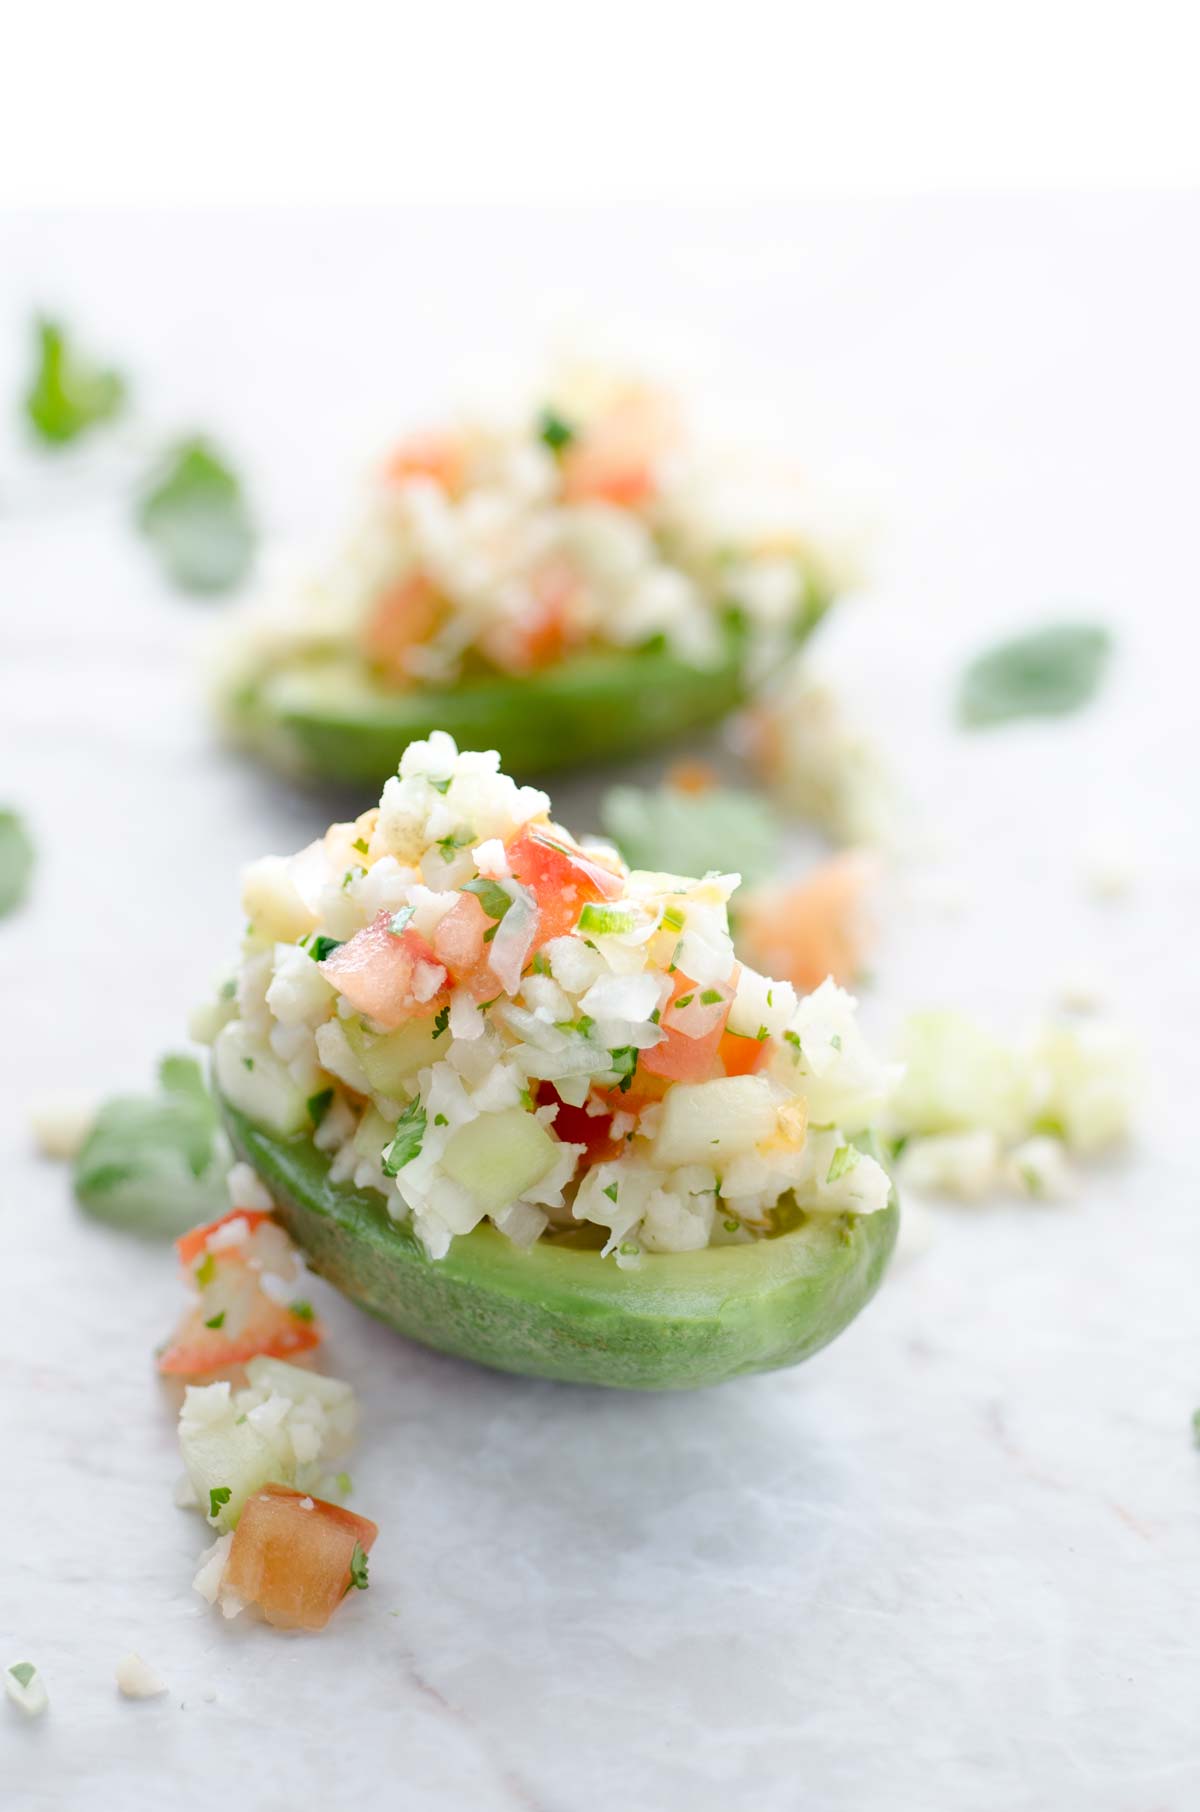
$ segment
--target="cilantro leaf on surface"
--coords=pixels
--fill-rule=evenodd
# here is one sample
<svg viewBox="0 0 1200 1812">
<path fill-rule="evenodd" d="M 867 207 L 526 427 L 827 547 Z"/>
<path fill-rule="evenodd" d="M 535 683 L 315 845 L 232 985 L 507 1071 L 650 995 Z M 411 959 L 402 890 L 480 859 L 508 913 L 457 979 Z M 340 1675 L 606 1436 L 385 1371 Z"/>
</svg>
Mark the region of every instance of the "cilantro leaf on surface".
<svg viewBox="0 0 1200 1812">
<path fill-rule="evenodd" d="M 229 1155 L 198 1064 L 188 1057 L 167 1057 L 159 1068 L 160 1091 L 157 1095 L 113 1097 L 103 1103 L 76 1160 L 73 1175 L 75 1194 L 82 1208 L 95 1218 L 149 1237 L 173 1237 L 222 1213 L 227 1205 L 224 1179 Z"/>
<path fill-rule="evenodd" d="M 1066 623 L 1047 627 L 997 645 L 976 657 L 968 666 L 959 685 L 958 718 L 965 727 L 982 727 L 1023 717 L 1063 715 L 1086 705 L 1098 688 L 1111 653 L 1112 638 L 1104 626 Z"/>
<path fill-rule="evenodd" d="M 114 418 L 124 406 L 127 393 L 126 381 L 119 372 L 95 365 L 73 346 L 62 323 L 43 316 L 34 322 L 37 361 L 32 382 L 24 398 L 24 413 L 29 424 L 41 440 L 54 448 L 67 445 L 92 428 Z"/>
<path fill-rule="evenodd" d="M 650 789 L 621 786 L 611 789 L 600 802 L 600 821 L 631 867 L 699 877 L 714 870 L 740 873 L 747 886 L 770 878 L 779 866 L 780 828 L 769 805 L 756 794 L 734 789 L 717 789 L 694 795 L 669 787 Z"/>
<path fill-rule="evenodd" d="M 360 1543 L 355 1542 L 350 1564 L 350 1584 L 347 1590 L 353 1589 L 366 1590 L 369 1584 L 367 1555 Z"/>
<path fill-rule="evenodd" d="M 420 1153 L 427 1124 L 426 1112 L 418 1096 L 413 1100 L 401 1115 L 393 1138 L 382 1154 L 382 1168 L 386 1176 L 393 1176 Z"/>
<path fill-rule="evenodd" d="M 11 809 L 0 808 L 0 917 L 11 911 L 25 898 L 34 862 L 34 847 L 23 819 Z"/>
<path fill-rule="evenodd" d="M 181 441 L 168 450 L 138 504 L 138 525 L 156 553 L 167 577 L 181 589 L 198 593 L 214 593 L 230 589 L 246 575 L 254 552 L 255 532 L 239 478 L 214 447 L 201 437 Z"/>
</svg>

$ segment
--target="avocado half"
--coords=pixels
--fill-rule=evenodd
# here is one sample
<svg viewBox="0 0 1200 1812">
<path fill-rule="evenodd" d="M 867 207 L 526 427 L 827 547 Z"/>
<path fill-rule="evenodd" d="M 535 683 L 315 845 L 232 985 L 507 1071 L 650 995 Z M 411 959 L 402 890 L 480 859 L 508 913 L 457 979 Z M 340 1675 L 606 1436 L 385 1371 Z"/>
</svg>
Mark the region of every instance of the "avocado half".
<svg viewBox="0 0 1200 1812">
<path fill-rule="evenodd" d="M 232 737 L 287 773 L 379 786 L 394 771 L 407 745 L 440 729 L 451 733 L 460 748 L 499 750 L 503 769 L 521 776 L 639 753 L 721 719 L 747 700 L 754 688 L 747 672 L 744 634 L 732 626 L 726 633 L 720 661 L 698 668 L 662 647 L 588 650 L 522 677 L 493 673 L 471 676 L 450 687 L 414 686 L 405 691 L 374 684 L 362 669 L 328 652 L 241 678 L 221 706 Z M 828 609 L 831 596 L 812 587 L 794 639 L 798 646 Z"/>
<path fill-rule="evenodd" d="M 690 1389 L 798 1363 L 829 1343 L 862 1309 L 878 1288 L 896 1239 L 900 1212 L 894 1195 L 886 1211 L 868 1216 L 811 1217 L 777 1238 L 683 1254 L 646 1256 L 637 1270 L 623 1270 L 594 1250 L 543 1240 L 523 1252 L 488 1224 L 454 1240 L 445 1259 L 430 1261 L 409 1224 L 392 1221 L 378 1193 L 329 1180 L 330 1161 L 304 1133 L 284 1139 L 253 1124 L 227 1101 L 219 1102 L 234 1149 L 260 1176 L 276 1203 L 277 1217 L 305 1252 L 311 1267 L 351 1299 L 411 1339 L 494 1369 L 570 1382 L 626 1389 Z"/>
</svg>

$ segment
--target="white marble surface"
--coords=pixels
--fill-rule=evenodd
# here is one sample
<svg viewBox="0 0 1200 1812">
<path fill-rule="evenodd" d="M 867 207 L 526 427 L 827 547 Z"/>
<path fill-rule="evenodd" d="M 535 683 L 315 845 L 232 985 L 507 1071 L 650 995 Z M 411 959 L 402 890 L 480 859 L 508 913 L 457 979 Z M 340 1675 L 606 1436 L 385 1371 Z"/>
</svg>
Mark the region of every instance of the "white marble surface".
<svg viewBox="0 0 1200 1812">
<path fill-rule="evenodd" d="M 32 906 L 0 926 L 0 996 L 5 1006 L 0 1214 L 0 1659 L 40 1663 L 52 1709 L 34 1726 L 0 1703 L 0 1803 L 14 1812 L 372 1804 L 485 1811 L 1034 1812 L 1183 1812 L 1200 1794 L 1195 1686 L 1200 1585 L 1200 1466 L 1187 1426 L 1200 1392 L 1196 1305 L 1196 733 L 1197 207 L 1131 200 L 1116 204 L 959 203 L 730 215 L 0 222 L 0 395 L 10 395 L 26 308 L 43 299 L 87 321 L 95 344 L 129 356 L 155 417 L 214 426 L 243 455 L 273 534 L 292 535 L 323 519 L 377 434 L 432 409 L 461 376 L 531 350 L 564 304 L 611 322 L 645 313 L 672 345 L 805 419 L 837 464 L 860 463 L 890 523 L 871 596 L 833 625 L 819 657 L 876 725 L 925 811 L 921 859 L 896 881 L 869 1014 L 882 1032 L 909 1003 L 951 1000 L 1015 1028 L 1087 969 L 1151 1056 L 1142 1136 L 1127 1160 L 1093 1171 L 1076 1206 L 941 1212 L 927 1252 L 896 1271 L 865 1318 L 809 1367 L 695 1396 L 627 1398 L 493 1376 L 406 1346 L 326 1294 L 331 1368 L 354 1381 L 366 1403 L 354 1502 L 381 1523 L 370 1588 L 316 1641 L 216 1621 L 188 1590 L 199 1526 L 172 1505 L 173 1423 L 149 1359 L 177 1306 L 170 1256 L 82 1220 L 61 1170 L 31 1156 L 25 1113 L 35 1093 L 140 1085 L 235 933 L 237 864 L 266 847 L 291 848 L 332 813 L 214 750 L 195 699 L 195 646 L 211 609 L 165 595 L 94 477 L 31 473 L 11 445 L 0 464 L 0 793 L 27 809 L 41 852 Z M 1096 710 L 1073 722 L 964 739 L 948 727 L 949 686 L 966 651 L 1065 602 L 1103 611 L 1121 634 L 1111 685 Z M 1136 870 L 1128 901 L 1099 906 L 1080 885 L 1084 843 L 1113 838 Z M 137 1705 L 117 1698 L 113 1667 L 133 1647 L 168 1679 L 169 1696 Z M 583 825 L 588 791 L 561 787 L 562 815 Z M 947 879 L 967 897 L 958 915 L 927 903 Z"/>
</svg>

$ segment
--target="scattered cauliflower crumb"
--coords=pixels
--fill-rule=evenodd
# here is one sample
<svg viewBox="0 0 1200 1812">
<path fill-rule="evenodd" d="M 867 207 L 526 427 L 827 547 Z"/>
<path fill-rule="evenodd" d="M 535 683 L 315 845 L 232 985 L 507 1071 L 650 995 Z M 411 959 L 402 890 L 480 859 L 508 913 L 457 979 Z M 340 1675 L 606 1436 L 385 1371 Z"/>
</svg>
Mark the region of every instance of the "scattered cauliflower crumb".
<svg viewBox="0 0 1200 1812">
<path fill-rule="evenodd" d="M 124 1697 L 135 1699 L 144 1699 L 158 1696 L 169 1691 L 166 1683 L 137 1653 L 131 1652 L 118 1663 L 115 1672 L 117 1686 Z"/>
<path fill-rule="evenodd" d="M 873 742 L 846 721 L 837 697 L 796 663 L 745 721 L 750 754 L 776 799 L 786 809 L 818 823 L 840 843 L 882 845 L 893 835 L 898 811 L 895 789 Z"/>
<path fill-rule="evenodd" d="M 4 1683 L 8 1697 L 28 1718 L 37 1718 L 47 1709 L 48 1696 L 41 1674 L 33 1663 L 22 1661 L 7 1665 L 4 1671 Z"/>
<path fill-rule="evenodd" d="M 1128 1134 L 1139 1073 L 1128 1038 L 1116 1027 L 1097 1022 L 1045 1024 L 1025 1043 L 1009 1045 L 961 1014 L 937 1012 L 914 1015 L 906 1027 L 902 1050 L 905 1074 L 886 1106 L 882 1122 L 899 1147 L 898 1168 L 902 1186 L 974 1201 L 1006 1185 L 1033 1199 L 1063 1200 L 1075 1193 L 1074 1157 L 1092 1155 L 1116 1145 Z"/>
<path fill-rule="evenodd" d="M 30 1125 L 39 1151 L 46 1157 L 62 1160 L 72 1160 L 82 1148 L 95 1120 L 97 1105 L 95 1096 L 79 1093 L 63 1093 L 40 1098 L 30 1109 Z"/>
</svg>

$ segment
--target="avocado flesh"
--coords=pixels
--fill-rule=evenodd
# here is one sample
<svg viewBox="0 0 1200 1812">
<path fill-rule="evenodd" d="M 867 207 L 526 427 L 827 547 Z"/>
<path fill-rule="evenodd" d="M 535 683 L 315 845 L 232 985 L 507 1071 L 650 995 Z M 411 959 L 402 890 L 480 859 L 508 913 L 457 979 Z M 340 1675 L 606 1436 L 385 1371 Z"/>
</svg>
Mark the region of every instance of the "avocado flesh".
<svg viewBox="0 0 1200 1812">
<path fill-rule="evenodd" d="M 391 1220 L 378 1193 L 329 1180 L 329 1161 L 305 1134 L 283 1139 L 256 1126 L 224 1099 L 219 1102 L 234 1149 L 258 1172 L 276 1204 L 278 1218 L 305 1252 L 312 1268 L 350 1298 L 412 1340 L 496 1369 L 578 1383 L 628 1389 L 690 1389 L 800 1362 L 830 1342 L 876 1293 L 895 1242 L 900 1214 L 895 1198 L 884 1212 L 864 1217 L 810 1217 L 778 1237 L 677 1255 L 647 1255 L 637 1270 L 623 1270 L 596 1250 L 543 1238 L 523 1252 L 488 1224 L 454 1240 L 445 1259 L 430 1261 L 409 1224 Z"/>
<path fill-rule="evenodd" d="M 671 741 L 690 730 L 718 721 L 750 696 L 742 635 L 729 631 L 719 663 L 700 669 L 663 648 L 586 650 L 522 677 L 493 673 L 471 676 L 452 686 L 390 689 L 373 682 L 364 670 L 332 652 L 296 659 L 245 680 L 226 700 L 225 712 L 233 736 L 284 771 L 332 780 L 378 785 L 395 770 L 406 745 L 439 729 L 451 733 L 460 748 L 499 750 L 502 768 L 521 776 L 631 755 Z M 795 635 L 798 645 L 824 613 L 829 599 L 813 595 Z"/>
</svg>

